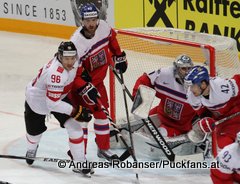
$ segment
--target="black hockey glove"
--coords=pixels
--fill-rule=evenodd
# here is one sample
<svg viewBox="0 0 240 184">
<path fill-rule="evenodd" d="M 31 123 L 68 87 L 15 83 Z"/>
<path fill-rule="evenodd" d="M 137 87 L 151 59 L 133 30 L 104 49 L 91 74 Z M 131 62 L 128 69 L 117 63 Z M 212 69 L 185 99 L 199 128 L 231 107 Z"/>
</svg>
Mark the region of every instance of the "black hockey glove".
<svg viewBox="0 0 240 184">
<path fill-rule="evenodd" d="M 100 96 L 100 95 L 97 89 L 89 82 L 88 82 L 85 86 L 78 90 L 79 94 L 80 95 L 81 95 L 84 101 L 89 105 L 96 105 L 97 103 L 97 98 L 101 97 Z"/>
<path fill-rule="evenodd" d="M 117 56 L 113 56 L 113 61 L 115 62 L 115 66 L 114 67 L 117 72 L 120 73 L 120 72 L 123 73 L 127 70 L 127 64 L 126 53 L 123 51 L 121 55 Z"/>
<path fill-rule="evenodd" d="M 91 111 L 88 109 L 80 105 L 79 105 L 76 110 L 75 108 L 70 116 L 76 120 L 80 122 L 87 122 L 91 121 L 92 117 L 91 115 Z"/>
</svg>

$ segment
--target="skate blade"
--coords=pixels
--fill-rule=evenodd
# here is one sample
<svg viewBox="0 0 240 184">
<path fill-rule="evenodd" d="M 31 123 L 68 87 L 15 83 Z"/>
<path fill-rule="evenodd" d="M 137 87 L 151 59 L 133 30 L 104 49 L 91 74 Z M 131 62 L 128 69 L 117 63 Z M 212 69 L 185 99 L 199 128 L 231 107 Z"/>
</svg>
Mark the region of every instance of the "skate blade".
<svg viewBox="0 0 240 184">
<path fill-rule="evenodd" d="M 77 171 L 73 170 L 73 172 L 79 174 L 84 177 L 87 178 L 91 178 L 92 174 L 90 173 L 92 172 L 85 174 L 80 171 Z"/>
</svg>

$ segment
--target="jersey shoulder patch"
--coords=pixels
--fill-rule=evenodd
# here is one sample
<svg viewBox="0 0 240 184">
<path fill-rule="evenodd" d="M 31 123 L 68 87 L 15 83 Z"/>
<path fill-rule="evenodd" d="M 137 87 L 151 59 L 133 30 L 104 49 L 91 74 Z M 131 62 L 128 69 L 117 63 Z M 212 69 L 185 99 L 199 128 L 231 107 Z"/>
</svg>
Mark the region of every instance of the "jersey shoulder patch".
<svg viewBox="0 0 240 184">
<path fill-rule="evenodd" d="M 59 66 L 58 65 L 57 72 L 62 73 L 63 73 L 64 69 L 63 67 Z"/>
</svg>

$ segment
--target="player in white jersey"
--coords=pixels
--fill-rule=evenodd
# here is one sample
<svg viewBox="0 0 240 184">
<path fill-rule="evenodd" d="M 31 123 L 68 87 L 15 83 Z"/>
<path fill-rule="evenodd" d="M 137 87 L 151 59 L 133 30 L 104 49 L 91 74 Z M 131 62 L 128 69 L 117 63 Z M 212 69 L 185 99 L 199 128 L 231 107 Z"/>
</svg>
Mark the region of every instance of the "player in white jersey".
<svg viewBox="0 0 240 184">
<path fill-rule="evenodd" d="M 195 66 L 189 73 L 185 78 L 185 83 L 188 90 L 187 97 L 188 97 L 188 101 L 197 112 L 200 116 L 207 113 L 208 117 L 203 118 L 195 125 L 199 127 L 200 132 L 204 133 L 211 132 L 214 130 L 216 131 L 216 139 L 218 148 L 222 149 L 227 145 L 233 143 L 235 140 L 236 133 L 240 131 L 240 115 L 235 116 L 216 126 L 214 122 L 230 116 L 240 111 L 240 75 L 236 75 L 229 79 L 223 79 L 219 77 L 211 78 L 209 76 L 208 71 L 205 67 L 201 66 Z"/>
<path fill-rule="evenodd" d="M 26 160 L 30 166 L 35 161 L 30 159 L 36 156 L 37 151 L 40 140 L 43 133 L 47 128 L 45 124 L 45 116 L 52 113 L 60 123 L 61 127 L 65 127 L 69 137 L 69 146 L 74 160 L 82 162 L 86 160 L 84 152 L 83 133 L 82 127 L 77 121 L 91 121 L 91 116 L 86 108 L 82 108 L 81 106 L 73 107 L 68 99 L 64 97 L 70 92 L 78 68 L 77 55 L 77 51 L 75 45 L 71 42 L 62 42 L 58 48 L 58 51 L 54 58 L 40 69 L 38 75 L 27 85 L 26 90 L 25 112 L 24 113 L 25 117 L 27 146 L 27 151 L 26 155 L 29 159 Z M 91 169 L 84 169 L 80 171 L 84 173 L 89 173 Z"/>
<path fill-rule="evenodd" d="M 120 48 L 116 36 L 116 32 L 104 21 L 99 19 L 99 14 L 98 10 L 94 4 L 88 3 L 80 7 L 80 12 L 82 24 L 74 33 L 71 38 L 71 40 L 76 46 L 78 53 L 78 55 L 84 69 L 89 74 L 91 81 L 83 81 L 82 78 L 77 76 L 74 82 L 74 88 L 76 92 L 74 97 L 78 101 L 82 99 L 83 104 L 91 110 L 95 119 L 94 122 L 94 129 L 96 136 L 96 143 L 98 147 L 98 156 L 103 157 L 109 160 L 117 157 L 116 155 L 111 153 L 109 149 L 110 147 L 110 135 L 109 120 L 106 115 L 102 110 L 101 105 L 107 110 L 109 106 L 107 93 L 104 82 L 109 66 L 112 62 L 112 55 L 115 62 L 115 69 L 119 72 L 124 73 L 127 68 L 126 54 Z M 84 132 L 85 132 L 85 142 L 87 142 L 87 126 Z M 81 97 L 81 99 L 77 98 Z"/>
<path fill-rule="evenodd" d="M 215 169 L 211 169 L 211 177 L 214 184 L 233 184 L 240 183 L 240 132 L 237 133 L 237 134 L 235 143 L 233 143 L 223 148 L 220 152 L 217 157 L 219 168 Z"/>
</svg>

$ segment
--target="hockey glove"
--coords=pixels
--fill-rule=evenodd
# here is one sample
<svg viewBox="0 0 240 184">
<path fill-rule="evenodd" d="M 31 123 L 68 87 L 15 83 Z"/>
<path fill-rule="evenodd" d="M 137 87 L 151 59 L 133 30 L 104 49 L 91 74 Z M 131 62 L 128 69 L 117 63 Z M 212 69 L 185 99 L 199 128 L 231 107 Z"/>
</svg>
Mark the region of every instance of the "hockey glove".
<svg viewBox="0 0 240 184">
<path fill-rule="evenodd" d="M 115 66 L 114 67 L 117 72 L 120 73 L 120 72 L 123 73 L 127 70 L 127 64 L 126 53 L 123 51 L 121 55 L 117 56 L 113 56 L 113 61 L 115 62 Z"/>
<path fill-rule="evenodd" d="M 91 112 L 90 110 L 80 105 L 77 108 L 77 109 L 74 108 L 70 116 L 76 120 L 80 122 L 88 122 L 92 119 Z"/>
<path fill-rule="evenodd" d="M 202 119 L 197 122 L 199 127 L 200 127 L 201 130 L 205 133 L 212 132 L 214 130 L 215 126 L 215 121 L 214 119 L 209 117 L 206 117 Z"/>
<path fill-rule="evenodd" d="M 100 96 L 100 95 L 97 89 L 89 82 L 87 84 L 78 90 L 79 94 L 80 95 L 81 95 L 84 101 L 89 105 L 96 105 L 97 103 L 97 98 L 101 97 Z"/>
</svg>

